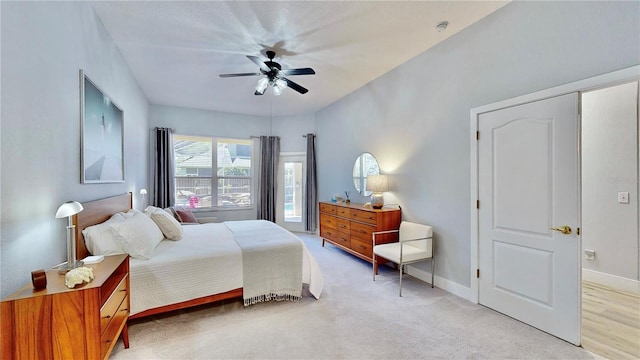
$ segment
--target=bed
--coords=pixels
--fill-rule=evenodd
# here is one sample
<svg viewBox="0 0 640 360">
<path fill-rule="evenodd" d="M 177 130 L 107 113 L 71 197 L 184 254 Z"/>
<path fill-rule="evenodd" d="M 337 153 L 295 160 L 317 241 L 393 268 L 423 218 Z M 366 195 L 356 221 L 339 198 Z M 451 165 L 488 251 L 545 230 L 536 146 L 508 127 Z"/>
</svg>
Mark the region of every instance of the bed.
<svg viewBox="0 0 640 360">
<path fill-rule="evenodd" d="M 323 278 L 317 263 L 302 241 L 290 232 L 270 222 L 259 220 L 229 222 L 182 226 L 183 235 L 180 241 L 163 240 L 156 246 L 149 260 L 130 258 L 131 309 L 129 318 L 134 319 L 228 299 L 243 298 L 245 305 L 272 300 L 298 300 L 294 288 L 291 293 L 281 292 L 257 296 L 264 288 L 277 281 L 298 282 L 299 288 L 305 283 L 305 290 L 316 299 L 320 296 L 323 286 Z M 83 203 L 84 210 L 75 216 L 76 254 L 79 260 L 91 254 L 87 248 L 83 234 L 85 228 L 108 221 L 114 213 L 127 213 L 132 207 L 132 194 L 128 193 L 104 199 Z M 292 261 L 283 261 L 286 255 L 281 251 L 285 242 L 294 255 Z M 268 262 L 289 264 L 281 270 Z"/>
</svg>

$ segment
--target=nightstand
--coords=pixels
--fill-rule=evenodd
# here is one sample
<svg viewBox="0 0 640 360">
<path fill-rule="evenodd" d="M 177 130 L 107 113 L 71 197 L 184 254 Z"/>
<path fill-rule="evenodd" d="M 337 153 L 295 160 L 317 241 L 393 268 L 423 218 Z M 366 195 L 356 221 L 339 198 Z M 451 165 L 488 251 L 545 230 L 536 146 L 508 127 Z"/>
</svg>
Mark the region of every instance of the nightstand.
<svg viewBox="0 0 640 360">
<path fill-rule="evenodd" d="M 125 348 L 129 347 L 127 324 L 129 312 L 129 259 L 127 255 L 105 256 L 103 261 L 97 264 L 85 265 L 94 269 L 94 280 L 72 289 L 67 288 L 64 283 L 64 275 L 58 274 L 57 270 L 51 270 L 46 273 L 47 287 L 41 290 L 34 290 L 30 283 L 0 302 L 0 322 L 1 326 L 0 353 L 2 359 L 107 359 L 122 332 Z"/>
</svg>

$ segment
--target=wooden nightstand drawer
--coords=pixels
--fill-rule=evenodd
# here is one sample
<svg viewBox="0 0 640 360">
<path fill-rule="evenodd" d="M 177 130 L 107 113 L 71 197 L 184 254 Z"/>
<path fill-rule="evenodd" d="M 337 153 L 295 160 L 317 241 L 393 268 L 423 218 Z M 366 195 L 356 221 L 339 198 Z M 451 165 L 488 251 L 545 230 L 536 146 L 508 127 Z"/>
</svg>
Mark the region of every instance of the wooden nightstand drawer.
<svg viewBox="0 0 640 360">
<path fill-rule="evenodd" d="M 106 328 L 101 335 L 101 358 L 105 358 L 105 356 L 115 345 L 118 338 L 117 336 L 125 324 L 129 315 L 128 298 L 125 296 L 115 311 Z"/>
<path fill-rule="evenodd" d="M 361 221 L 376 225 L 377 221 L 377 216 L 375 212 L 365 211 L 355 209 L 351 209 L 350 214 L 351 219 L 358 221 Z"/>
<path fill-rule="evenodd" d="M 336 214 L 336 207 L 337 206 L 324 203 L 320 203 L 319 208 L 321 213 L 322 212 L 332 214 Z"/>
<path fill-rule="evenodd" d="M 128 277 L 124 276 L 118 285 L 100 311 L 100 319 L 101 333 L 103 333 L 116 314 L 127 294 L 127 278 Z"/>
</svg>

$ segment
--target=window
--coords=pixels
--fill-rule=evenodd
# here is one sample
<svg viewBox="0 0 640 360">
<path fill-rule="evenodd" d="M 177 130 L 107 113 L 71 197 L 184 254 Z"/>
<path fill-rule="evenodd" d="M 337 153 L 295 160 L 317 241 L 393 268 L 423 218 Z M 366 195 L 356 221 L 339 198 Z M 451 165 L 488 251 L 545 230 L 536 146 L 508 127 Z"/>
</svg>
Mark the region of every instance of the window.
<svg viewBox="0 0 640 360">
<path fill-rule="evenodd" d="M 233 208 L 248 207 L 252 205 L 252 144 L 252 140 L 179 135 L 174 135 L 174 152 L 176 197 L 175 201 L 176 205 L 194 208 Z M 216 149 L 215 156 L 213 149 Z"/>
</svg>

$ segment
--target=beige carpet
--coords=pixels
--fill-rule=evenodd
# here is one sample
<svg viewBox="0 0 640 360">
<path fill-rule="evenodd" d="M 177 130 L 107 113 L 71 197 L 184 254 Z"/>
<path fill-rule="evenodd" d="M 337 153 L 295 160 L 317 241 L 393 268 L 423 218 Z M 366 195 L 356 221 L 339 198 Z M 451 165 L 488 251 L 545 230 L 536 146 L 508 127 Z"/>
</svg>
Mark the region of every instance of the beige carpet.
<svg viewBox="0 0 640 360">
<path fill-rule="evenodd" d="M 328 245 L 324 249 L 318 236 L 299 234 L 318 261 L 325 278 L 325 288 L 320 300 L 315 300 L 307 295 L 298 303 L 285 302 L 260 304 L 244 308 L 240 300 L 214 306 L 206 306 L 134 322 L 129 326 L 130 348 L 124 349 L 121 340 L 116 346 L 111 359 L 380 359 L 594 359 L 598 356 L 508 317 L 460 298 L 409 276 L 405 276 L 402 299 L 397 295 L 398 283 L 397 271 L 388 267 L 382 267 L 376 282 L 371 281 L 371 265 Z"/>
</svg>

